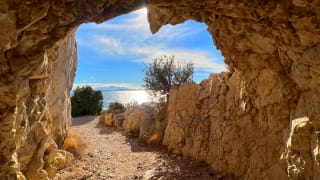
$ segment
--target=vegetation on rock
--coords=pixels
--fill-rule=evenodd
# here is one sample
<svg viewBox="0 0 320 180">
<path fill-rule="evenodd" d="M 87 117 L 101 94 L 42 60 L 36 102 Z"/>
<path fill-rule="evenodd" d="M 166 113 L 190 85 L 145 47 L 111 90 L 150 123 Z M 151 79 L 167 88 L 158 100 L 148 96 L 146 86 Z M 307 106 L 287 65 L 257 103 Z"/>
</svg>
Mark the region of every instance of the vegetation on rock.
<svg viewBox="0 0 320 180">
<path fill-rule="evenodd" d="M 155 59 L 150 63 L 146 63 L 145 75 L 144 80 L 144 84 L 143 86 L 148 90 L 152 90 L 150 91 L 154 94 L 160 93 L 161 95 L 165 95 L 169 96 L 169 91 L 172 86 L 179 86 L 184 83 L 187 82 L 192 82 L 193 75 L 194 71 L 194 67 L 192 63 L 188 63 L 184 65 L 178 64 L 180 63 L 175 63 L 174 58 L 174 56 L 162 56 Z"/>
<path fill-rule="evenodd" d="M 150 136 L 147 142 L 151 144 L 157 144 L 162 140 L 167 123 L 165 120 L 166 118 L 169 96 L 170 88 L 180 86 L 185 83 L 189 82 L 193 82 L 194 67 L 192 63 L 183 64 L 174 62 L 174 56 L 161 56 L 161 57 L 154 59 L 152 63 L 146 64 L 144 83 L 144 87 L 148 90 L 150 90 L 152 95 L 159 99 L 154 106 L 153 113 L 153 135 Z"/>
<path fill-rule="evenodd" d="M 93 90 L 93 88 L 89 86 L 85 86 L 83 87 L 78 87 L 74 90 L 74 94 L 71 98 L 72 112 L 72 116 L 89 115 L 97 115 L 101 112 L 103 104 L 103 96 L 101 91 L 99 91 Z"/>
<path fill-rule="evenodd" d="M 111 102 L 109 105 L 108 110 L 112 112 L 124 112 L 126 108 L 125 107 L 122 103 L 116 102 Z"/>
<path fill-rule="evenodd" d="M 73 154 L 78 156 L 85 153 L 87 151 L 88 145 L 87 147 L 87 143 L 84 139 L 84 137 L 79 134 L 73 129 L 71 129 L 67 137 L 64 142 L 62 149 L 66 150 L 72 153 Z"/>
</svg>

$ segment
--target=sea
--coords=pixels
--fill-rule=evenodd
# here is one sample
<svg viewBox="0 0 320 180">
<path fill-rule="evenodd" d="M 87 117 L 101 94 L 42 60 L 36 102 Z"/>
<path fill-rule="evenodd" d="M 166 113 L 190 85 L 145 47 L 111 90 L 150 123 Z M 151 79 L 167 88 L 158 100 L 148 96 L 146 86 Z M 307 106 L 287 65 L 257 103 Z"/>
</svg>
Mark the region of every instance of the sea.
<svg viewBox="0 0 320 180">
<path fill-rule="evenodd" d="M 133 102 L 135 102 L 139 104 L 141 104 L 145 102 L 150 102 L 154 100 L 147 91 L 143 90 L 101 90 L 101 91 L 103 95 L 103 109 L 108 109 L 110 102 L 116 102 L 116 101 L 125 105 L 125 104 Z"/>
</svg>

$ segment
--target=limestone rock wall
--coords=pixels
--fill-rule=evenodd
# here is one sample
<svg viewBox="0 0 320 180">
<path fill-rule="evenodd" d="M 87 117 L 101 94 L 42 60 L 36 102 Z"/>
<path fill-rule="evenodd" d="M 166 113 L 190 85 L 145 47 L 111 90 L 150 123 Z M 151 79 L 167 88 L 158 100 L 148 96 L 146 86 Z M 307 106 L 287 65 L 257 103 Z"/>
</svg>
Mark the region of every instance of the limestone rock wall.
<svg viewBox="0 0 320 180">
<path fill-rule="evenodd" d="M 132 106 L 124 111 L 115 110 L 115 111 L 110 110 L 106 110 L 102 111 L 100 117 L 99 122 L 107 126 L 112 126 L 118 129 L 122 130 L 130 136 L 136 136 L 142 140 L 146 142 L 155 134 L 160 134 L 160 131 L 163 132 L 164 128 L 160 127 L 162 125 L 159 121 L 155 120 L 154 112 L 157 104 L 151 103 L 142 103 L 144 104 Z M 137 134 L 133 135 L 133 132 Z"/>
<path fill-rule="evenodd" d="M 1 130 L 0 154 L 1 159 L 0 164 L 0 177 L 7 179 L 42 179 L 54 176 L 56 171 L 65 165 L 72 155 L 64 151 L 58 149 L 58 145 L 62 143 L 69 129 L 71 122 L 71 110 L 69 94 L 73 84 L 77 62 L 77 50 L 74 36 L 70 34 L 65 40 L 61 41 L 61 45 L 54 47 L 43 54 L 35 57 L 30 57 L 30 63 L 35 65 L 32 70 L 18 64 L 7 64 L 11 68 L 14 66 L 25 73 L 33 73 L 32 77 L 24 76 L 17 76 L 8 71 L 7 73 L 11 75 L 2 74 L 1 79 L 1 97 L 5 98 L 5 101 L 1 100 L 3 117 L 0 128 Z M 4 79 L 10 77 L 12 84 Z M 37 65 L 39 58 L 42 59 L 41 64 Z M 10 107 L 12 109 L 3 109 Z"/>
<path fill-rule="evenodd" d="M 137 106 L 127 110 L 126 111 L 124 115 L 125 119 L 122 124 L 123 130 L 127 133 L 133 130 L 138 130 L 139 136 L 140 139 L 146 142 L 150 139 L 151 136 L 157 132 L 157 123 L 155 119 L 154 120 L 154 115 L 155 105 L 151 103 L 145 103 Z"/>
<path fill-rule="evenodd" d="M 58 149 L 68 131 L 71 122 L 69 95 L 72 86 L 76 64 L 76 48 L 73 33 L 80 24 L 93 21 L 100 22 L 141 7 L 142 1 L 85 1 L 43 0 L 30 1 L 10 0 L 1 0 L 0 5 L 0 110 L 0 177 L 4 179 L 44 179 L 53 177 L 56 170 L 62 167 L 70 157 L 68 153 Z"/>
<path fill-rule="evenodd" d="M 50 54 L 49 58 L 50 62 L 48 63 L 52 67 L 49 67 L 48 72 L 51 82 L 50 86 L 47 93 L 47 102 L 49 106 L 50 113 L 52 121 L 51 135 L 58 144 L 61 146 L 71 125 L 71 108 L 70 93 L 73 86 L 78 59 L 77 54 L 77 47 L 74 35 L 72 34 L 65 39 L 62 44 L 58 47 Z"/>
<path fill-rule="evenodd" d="M 122 14 L 127 13 L 146 5 L 148 9 L 148 16 L 151 31 L 155 34 L 164 24 L 176 24 L 192 19 L 207 24 L 215 44 L 221 51 L 230 70 L 230 74 L 222 74 L 210 78 L 200 86 L 196 86 L 188 93 L 182 89 L 177 91 L 193 99 L 189 113 L 180 108 L 171 108 L 173 113 L 169 127 L 180 129 L 176 138 L 167 127 L 167 145 L 174 150 L 196 158 L 204 159 L 217 170 L 250 179 L 267 178 L 317 179 L 319 175 L 319 98 L 319 86 L 320 0 L 285 0 L 281 1 L 243 0 L 107 0 L 96 1 L 82 0 L 77 1 L 55 0 L 1 0 L 0 5 L 0 142 L 0 176 L 11 179 L 27 177 L 40 179 L 54 174 L 53 163 L 57 167 L 57 162 L 49 162 L 47 157 L 57 157 L 55 141 L 59 143 L 68 128 L 68 122 L 62 116 L 54 116 L 60 121 L 54 121 L 49 111 L 57 104 L 67 107 L 68 102 L 62 97 L 67 97 L 68 83 L 72 81 L 72 76 L 66 75 L 52 67 L 60 65 L 50 57 L 55 57 L 54 53 L 76 29 L 80 24 L 90 22 L 102 22 Z M 50 89 L 51 82 L 59 82 L 60 76 L 66 83 L 55 90 Z M 198 129 L 190 126 L 192 119 L 201 119 L 201 123 L 197 120 L 195 125 Z M 204 94 L 198 98 L 190 97 L 189 93 Z M 176 120 L 180 117 L 182 124 L 175 128 Z M 177 99 L 169 102 L 185 101 L 177 94 Z M 57 97 L 58 101 L 50 99 L 49 95 Z M 68 61 L 65 67 L 74 67 Z M 182 145 L 175 145 L 179 142 L 182 138 Z M 33 155 L 24 156 L 28 152 Z"/>
<path fill-rule="evenodd" d="M 193 19 L 208 24 L 208 30 L 212 35 L 216 46 L 221 50 L 230 71 L 229 79 L 223 74 L 209 78 L 209 84 L 178 90 L 177 100 L 170 100 L 172 113 L 169 117 L 169 125 L 166 132 L 164 143 L 174 151 L 197 158 L 202 159 L 211 164 L 214 169 L 248 179 L 272 178 L 279 179 L 310 179 L 319 177 L 318 143 L 319 121 L 319 90 L 318 86 L 319 70 L 318 62 L 320 58 L 319 50 L 320 36 L 320 1 L 229 1 L 175 1 L 174 8 L 169 1 L 153 1 L 148 6 L 148 14 L 152 32 L 156 32 L 164 24 L 177 24 L 189 19 Z"/>
<path fill-rule="evenodd" d="M 284 147 L 284 135 L 287 131 L 289 115 L 285 110 L 278 106 L 274 105 L 265 109 L 259 109 L 253 106 L 251 97 L 246 94 L 245 90 L 246 88 L 238 71 L 233 73 L 222 73 L 218 75 L 211 75 L 208 80 L 203 81 L 200 85 L 192 84 L 186 84 L 177 89 L 172 89 L 171 92 L 168 110 L 168 125 L 166 129 L 163 144 L 168 146 L 171 151 L 205 161 L 210 164 L 212 168 L 223 173 L 230 174 L 246 179 L 287 179 L 286 166 L 282 166 L 280 159 L 281 154 Z M 270 84 L 265 84 L 266 89 Z"/>
</svg>

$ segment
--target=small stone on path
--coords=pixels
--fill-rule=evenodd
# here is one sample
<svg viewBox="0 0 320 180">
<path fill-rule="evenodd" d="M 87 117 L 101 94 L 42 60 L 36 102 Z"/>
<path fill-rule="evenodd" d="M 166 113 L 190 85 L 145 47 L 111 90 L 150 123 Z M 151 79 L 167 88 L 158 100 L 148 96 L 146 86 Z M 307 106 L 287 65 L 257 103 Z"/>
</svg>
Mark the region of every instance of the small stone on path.
<svg viewBox="0 0 320 180">
<path fill-rule="evenodd" d="M 173 179 L 178 180 L 204 180 L 227 179 L 234 179 L 220 176 L 212 171 L 209 167 L 199 163 L 193 163 L 194 161 L 175 154 L 171 155 L 162 149 L 150 147 L 142 143 L 137 139 L 130 139 L 126 137 L 124 133 L 111 127 L 106 127 L 98 123 L 99 117 L 91 116 L 85 116 L 83 117 L 78 117 L 73 119 L 73 128 L 77 132 L 83 135 L 88 144 L 88 153 L 75 160 L 71 166 L 58 172 L 54 180 L 77 180 L 81 179 L 92 180 L 110 179 L 121 180 L 130 180 L 135 179 L 140 180 L 144 179 L 149 180 L 156 179 L 169 180 Z"/>
</svg>

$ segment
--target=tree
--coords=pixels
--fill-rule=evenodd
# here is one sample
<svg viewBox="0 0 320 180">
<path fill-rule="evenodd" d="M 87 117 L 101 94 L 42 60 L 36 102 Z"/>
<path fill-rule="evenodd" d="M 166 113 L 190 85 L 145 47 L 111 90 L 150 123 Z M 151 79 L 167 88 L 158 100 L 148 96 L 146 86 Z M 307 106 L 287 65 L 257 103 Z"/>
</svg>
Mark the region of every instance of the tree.
<svg viewBox="0 0 320 180">
<path fill-rule="evenodd" d="M 85 86 L 83 87 L 78 87 L 74 90 L 74 94 L 71 98 L 72 112 L 72 116 L 89 115 L 97 115 L 101 113 L 103 102 L 103 96 L 101 91 L 96 91 L 92 89 L 93 88 L 89 86 Z"/>
<path fill-rule="evenodd" d="M 144 87 L 148 90 L 150 90 L 153 92 L 158 92 L 162 94 L 163 95 L 167 95 L 167 99 L 169 96 L 169 91 L 172 86 L 179 86 L 184 83 L 187 82 L 192 82 L 193 75 L 194 71 L 194 67 L 192 63 L 188 63 L 184 65 L 179 64 L 175 64 L 174 60 L 174 56 L 161 56 L 161 57 L 154 59 L 153 62 L 149 63 L 146 64 L 144 83 Z"/>
</svg>

